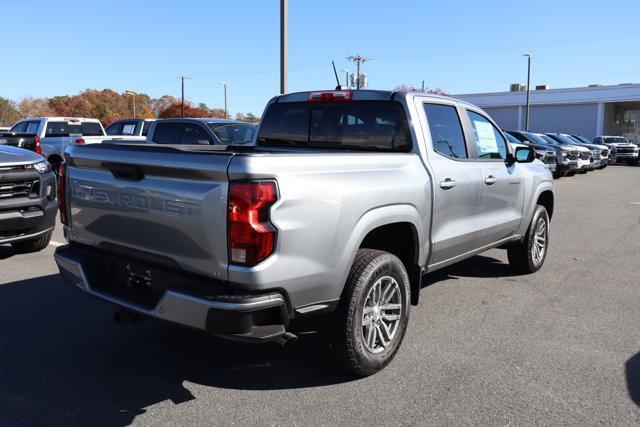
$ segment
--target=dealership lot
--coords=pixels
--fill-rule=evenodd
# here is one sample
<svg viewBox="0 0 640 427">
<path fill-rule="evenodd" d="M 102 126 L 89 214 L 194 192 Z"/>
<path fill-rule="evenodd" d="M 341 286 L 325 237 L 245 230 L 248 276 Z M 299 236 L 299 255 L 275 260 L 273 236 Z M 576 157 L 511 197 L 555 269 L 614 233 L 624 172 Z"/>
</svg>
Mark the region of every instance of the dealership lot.
<svg viewBox="0 0 640 427">
<path fill-rule="evenodd" d="M 503 250 L 495 250 L 426 276 L 420 305 L 412 308 L 408 334 L 398 355 L 388 368 L 366 379 L 353 380 L 335 369 L 323 349 L 323 338 L 315 334 L 304 335 L 296 345 L 284 349 L 276 344 L 255 346 L 232 343 L 154 321 L 121 326 L 111 323 L 111 307 L 62 282 L 52 257 L 54 245 L 38 253 L 17 256 L 9 246 L 0 247 L 0 331 L 5 345 L 0 351 L 0 418 L 13 422 L 34 423 L 206 423 L 345 423 L 508 423 L 628 423 L 640 421 L 640 288 L 638 280 L 640 245 L 640 167 L 612 166 L 604 170 L 556 180 L 556 204 L 552 225 L 550 252 L 541 271 L 529 276 L 512 276 Z M 52 241 L 65 242 L 58 226 Z"/>
</svg>

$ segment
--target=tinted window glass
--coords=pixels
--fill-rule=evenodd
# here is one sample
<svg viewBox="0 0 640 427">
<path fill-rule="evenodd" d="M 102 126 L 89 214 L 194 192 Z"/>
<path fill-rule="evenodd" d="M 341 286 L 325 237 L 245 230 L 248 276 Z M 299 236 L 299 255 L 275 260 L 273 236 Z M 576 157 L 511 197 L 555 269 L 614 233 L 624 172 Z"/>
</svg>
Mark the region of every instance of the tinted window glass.
<svg viewBox="0 0 640 427">
<path fill-rule="evenodd" d="M 57 137 L 68 136 L 72 134 L 76 134 L 84 136 L 100 136 L 104 135 L 100 124 L 95 122 L 85 122 L 81 123 L 75 122 L 48 122 L 45 136 L 50 137 Z"/>
<path fill-rule="evenodd" d="M 148 131 L 151 126 L 154 123 L 151 121 L 145 121 L 143 127 L 142 132 L 142 136 L 146 136 L 148 135 Z"/>
<path fill-rule="evenodd" d="M 106 134 L 109 135 L 121 135 L 123 124 L 122 122 L 115 122 L 108 126 L 105 130 Z"/>
<path fill-rule="evenodd" d="M 176 123 L 158 123 L 155 128 L 153 136 L 153 142 L 160 144 L 178 144 L 182 128 L 182 124 Z"/>
<path fill-rule="evenodd" d="M 223 144 L 248 144 L 252 143 L 257 129 L 255 126 L 243 123 L 207 123 L 208 127 L 211 128 L 214 133 Z"/>
<path fill-rule="evenodd" d="M 208 134 L 205 129 L 198 125 L 190 123 L 185 123 L 183 129 L 181 140 L 181 144 L 199 144 L 198 140 L 202 140 L 206 141 L 211 145 L 211 140 Z"/>
<path fill-rule="evenodd" d="M 545 139 L 538 135 L 533 133 L 527 132 L 524 133 L 524 134 L 531 142 L 539 144 L 546 144 L 548 143 Z"/>
<path fill-rule="evenodd" d="M 624 143 L 626 144 L 630 142 L 626 139 L 627 138 L 622 137 L 605 137 L 604 140 L 607 143 Z"/>
<path fill-rule="evenodd" d="M 479 159 L 505 159 L 507 151 L 504 138 L 501 134 L 490 121 L 481 115 L 471 111 L 467 111 L 474 131 L 476 147 Z"/>
<path fill-rule="evenodd" d="M 409 126 L 401 103 L 386 101 L 357 101 L 355 102 L 318 103 L 299 102 L 272 104 L 266 113 L 258 137 L 258 145 L 287 147 L 294 146 L 314 148 L 339 149 L 373 151 L 410 151 L 412 146 Z"/>
<path fill-rule="evenodd" d="M 508 141 L 513 144 L 521 144 L 521 143 L 517 138 L 512 135 L 508 133 L 505 133 L 505 135 Z"/>
<path fill-rule="evenodd" d="M 435 151 L 447 157 L 460 158 L 468 158 L 467 150 L 461 124 L 455 107 L 451 106 L 436 104 L 424 104 L 425 113 L 426 113 L 430 131 L 433 147 Z"/>
<path fill-rule="evenodd" d="M 20 122 L 16 124 L 9 130 L 12 132 L 25 132 L 28 122 Z"/>
<path fill-rule="evenodd" d="M 39 125 L 39 122 L 34 121 L 30 121 L 27 125 L 26 130 L 27 133 L 36 133 L 38 129 Z"/>
</svg>

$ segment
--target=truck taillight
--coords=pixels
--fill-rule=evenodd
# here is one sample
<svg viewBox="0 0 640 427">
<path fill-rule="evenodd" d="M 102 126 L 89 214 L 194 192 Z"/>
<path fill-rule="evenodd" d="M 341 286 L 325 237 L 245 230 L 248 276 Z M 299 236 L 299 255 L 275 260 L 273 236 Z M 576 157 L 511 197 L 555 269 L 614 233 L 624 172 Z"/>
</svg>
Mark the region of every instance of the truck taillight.
<svg viewBox="0 0 640 427">
<path fill-rule="evenodd" d="M 344 90 L 338 91 L 322 91 L 310 92 L 308 98 L 308 102 L 348 102 L 352 100 L 353 95 L 352 91 Z"/>
<path fill-rule="evenodd" d="M 79 145 L 85 144 L 85 140 L 83 138 L 79 138 L 75 140 L 75 144 L 81 144 Z"/>
<path fill-rule="evenodd" d="M 275 181 L 242 181 L 230 183 L 228 209 L 228 249 L 229 263 L 234 264 L 248 266 L 256 265 L 270 256 L 274 251 L 276 239 L 276 230 L 269 221 L 270 207 L 278 200 L 277 187 Z"/>
<path fill-rule="evenodd" d="M 41 148 L 41 142 L 40 144 L 41 139 L 39 136 L 35 136 L 34 140 L 36 145 L 35 146 L 35 153 L 41 155 L 42 155 Z"/>
<path fill-rule="evenodd" d="M 61 223 L 68 226 L 68 219 L 66 197 L 66 164 L 62 163 L 59 167 L 57 181 L 57 191 L 58 205 Z"/>
</svg>

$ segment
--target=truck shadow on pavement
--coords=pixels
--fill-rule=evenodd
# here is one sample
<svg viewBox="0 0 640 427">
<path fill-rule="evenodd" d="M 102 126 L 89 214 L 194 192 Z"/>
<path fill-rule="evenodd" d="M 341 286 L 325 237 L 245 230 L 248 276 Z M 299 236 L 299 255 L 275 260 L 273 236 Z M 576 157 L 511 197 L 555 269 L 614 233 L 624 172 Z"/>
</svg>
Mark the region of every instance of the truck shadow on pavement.
<svg viewBox="0 0 640 427">
<path fill-rule="evenodd" d="M 628 360 L 625 364 L 625 372 L 626 376 L 627 388 L 629 396 L 636 405 L 640 406 L 640 353 L 636 353 L 635 355 Z"/>
<path fill-rule="evenodd" d="M 428 274 L 424 275 L 422 279 L 422 284 L 423 288 L 432 284 L 446 280 L 453 279 L 460 277 L 483 278 L 506 278 L 509 280 L 518 276 L 518 274 L 513 272 L 509 264 L 495 258 L 484 255 L 476 255 L 476 256 Z"/>
<path fill-rule="evenodd" d="M 74 424 L 129 424 L 150 405 L 169 400 L 176 404 L 196 399 L 184 381 L 212 387 L 245 390 L 271 390 L 313 387 L 345 382 L 353 379 L 335 368 L 320 336 L 309 335 L 291 347 L 284 348 L 274 343 L 251 345 L 224 341 L 198 332 L 176 327 L 156 320 L 149 320 L 137 325 L 118 325 L 112 322 L 112 307 L 85 294 L 64 282 L 56 274 L 0 285 L 0 419 L 21 424 L 66 424 L 72 420 Z M 213 391 L 212 405 L 220 395 Z"/>
</svg>

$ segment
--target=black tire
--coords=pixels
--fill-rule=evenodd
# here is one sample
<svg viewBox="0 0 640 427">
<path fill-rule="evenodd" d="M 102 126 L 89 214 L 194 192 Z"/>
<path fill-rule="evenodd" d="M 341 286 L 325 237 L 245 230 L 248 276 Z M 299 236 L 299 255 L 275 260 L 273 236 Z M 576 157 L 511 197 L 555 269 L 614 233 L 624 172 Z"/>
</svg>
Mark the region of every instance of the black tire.
<svg viewBox="0 0 640 427">
<path fill-rule="evenodd" d="M 627 161 L 628 165 L 633 166 L 637 165 L 640 161 L 640 159 L 636 158 L 634 159 L 630 159 Z"/>
<path fill-rule="evenodd" d="M 402 342 L 408 322 L 410 310 L 410 287 L 408 275 L 402 262 L 394 255 L 383 251 L 370 249 L 359 249 L 351 268 L 340 303 L 334 315 L 335 351 L 339 364 L 348 371 L 360 377 L 369 376 L 383 369 L 394 357 Z M 367 318 L 371 325 L 367 330 L 372 332 L 365 338 L 363 328 L 365 304 L 375 300 L 374 287 L 378 282 L 382 282 L 378 296 L 385 296 L 384 286 L 394 287 L 391 302 L 383 305 L 391 306 L 401 302 L 401 307 L 387 310 L 386 316 L 400 316 L 395 322 L 383 323 L 385 312 L 368 306 L 372 313 Z M 388 330 L 394 331 L 386 347 L 381 339 L 389 339 Z M 370 341 L 373 341 L 373 352 L 370 348 Z M 377 326 L 381 322 L 385 325 Z M 377 334 L 380 333 L 378 342 Z M 374 316 L 380 317 L 374 320 Z"/>
<path fill-rule="evenodd" d="M 511 244 L 507 250 L 509 263 L 514 272 L 521 274 L 528 274 L 533 273 L 540 269 L 544 262 L 548 251 L 549 237 L 549 216 L 544 206 L 537 205 L 533 216 L 524 238 L 521 242 Z M 539 235 L 537 240 L 536 236 L 540 221 L 544 221 L 544 240 L 543 249 L 538 246 L 539 250 L 543 250 L 540 258 L 534 255 L 534 247 L 536 241 L 540 242 Z"/>
<path fill-rule="evenodd" d="M 59 168 L 62 162 L 62 159 L 55 155 L 52 155 L 48 160 L 55 175 L 57 176 L 59 172 Z"/>
<path fill-rule="evenodd" d="M 23 253 L 36 252 L 42 250 L 48 246 L 52 236 L 52 230 L 38 237 L 33 239 L 20 241 L 11 243 L 12 247 L 17 251 Z"/>
<path fill-rule="evenodd" d="M 565 176 L 574 176 L 576 173 L 575 169 L 574 171 L 569 171 L 565 173 Z"/>
</svg>

